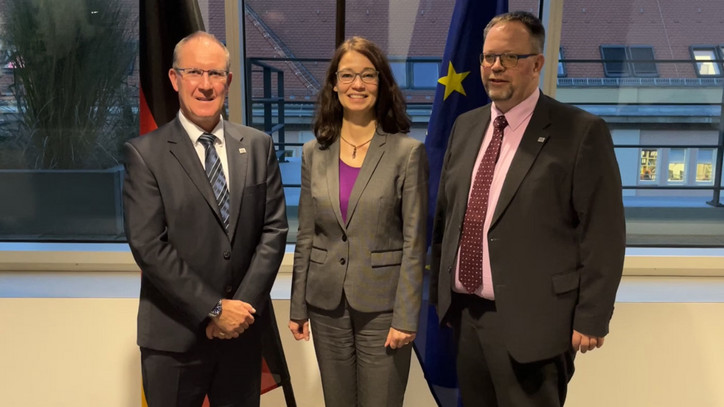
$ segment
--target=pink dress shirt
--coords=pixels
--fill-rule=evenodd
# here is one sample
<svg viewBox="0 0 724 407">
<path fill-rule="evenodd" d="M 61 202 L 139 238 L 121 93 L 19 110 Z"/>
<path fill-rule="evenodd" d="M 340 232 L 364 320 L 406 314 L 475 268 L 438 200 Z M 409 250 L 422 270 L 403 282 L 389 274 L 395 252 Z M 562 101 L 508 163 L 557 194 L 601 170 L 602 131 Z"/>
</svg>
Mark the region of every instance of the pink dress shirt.
<svg viewBox="0 0 724 407">
<path fill-rule="evenodd" d="M 483 239 L 483 268 L 480 272 L 484 275 L 482 287 L 477 290 L 475 294 L 486 299 L 495 300 L 487 240 L 487 237 L 490 225 L 506 176 L 525 131 L 530 121 L 534 109 L 539 98 L 540 93 L 537 89 L 533 94 L 504 114 L 508 123 L 504 131 L 500 153 L 489 192 L 488 207 L 483 232 L 485 239 Z M 493 102 L 491 109 L 491 119 L 484 136 L 471 176 L 471 187 L 478 168 L 493 134 L 493 122 L 496 117 L 502 114 Z M 453 291 L 466 294 L 468 293 L 459 280 L 459 249 L 458 247 Z"/>
</svg>

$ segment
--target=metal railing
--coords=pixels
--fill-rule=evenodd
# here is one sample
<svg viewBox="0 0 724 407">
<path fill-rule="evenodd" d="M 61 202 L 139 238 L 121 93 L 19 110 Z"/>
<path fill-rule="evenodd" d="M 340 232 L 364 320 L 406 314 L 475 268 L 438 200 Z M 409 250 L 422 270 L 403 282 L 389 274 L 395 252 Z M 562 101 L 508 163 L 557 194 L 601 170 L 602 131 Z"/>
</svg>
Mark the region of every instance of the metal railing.
<svg viewBox="0 0 724 407">
<path fill-rule="evenodd" d="M 247 62 L 247 67 L 246 71 L 248 76 L 249 91 L 247 97 L 247 106 L 251 106 L 254 104 L 261 104 L 263 108 L 263 130 L 272 137 L 274 133 L 277 133 L 278 144 L 277 155 L 278 159 L 283 162 L 285 158 L 283 153 L 285 145 L 285 107 L 286 103 L 284 97 L 284 71 L 258 60 L 250 59 Z M 263 97 L 259 98 L 252 97 L 253 92 L 251 87 L 252 83 L 251 78 L 254 73 L 262 73 L 262 81 Z M 252 109 L 247 109 L 247 123 L 253 123 Z M 275 74 L 276 78 L 276 92 L 273 91 L 272 78 Z M 276 116 L 273 115 L 273 107 L 276 106 Z M 273 116 L 277 118 L 276 123 L 273 120 Z"/>
</svg>

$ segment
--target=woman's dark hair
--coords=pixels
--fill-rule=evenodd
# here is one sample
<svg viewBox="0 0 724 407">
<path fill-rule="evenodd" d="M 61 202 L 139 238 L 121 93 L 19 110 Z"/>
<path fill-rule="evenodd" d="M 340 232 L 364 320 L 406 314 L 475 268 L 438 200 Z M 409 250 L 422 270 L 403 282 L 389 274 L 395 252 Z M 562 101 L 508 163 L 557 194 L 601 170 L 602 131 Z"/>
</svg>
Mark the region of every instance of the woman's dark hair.
<svg viewBox="0 0 724 407">
<path fill-rule="evenodd" d="M 375 115 L 378 125 L 386 133 L 408 133 L 410 128 L 410 120 L 407 115 L 403 96 L 393 76 L 388 60 L 381 50 L 372 42 L 361 37 L 352 37 L 341 44 L 335 51 L 326 74 L 323 86 L 318 95 L 316 113 L 314 123 L 314 133 L 319 143 L 325 148 L 332 144 L 339 136 L 341 130 L 343 115 L 343 108 L 334 89 L 337 78 L 336 74 L 341 59 L 347 52 L 355 51 L 363 55 L 370 60 L 379 73 L 378 90 L 378 95 L 375 107 Z"/>
</svg>

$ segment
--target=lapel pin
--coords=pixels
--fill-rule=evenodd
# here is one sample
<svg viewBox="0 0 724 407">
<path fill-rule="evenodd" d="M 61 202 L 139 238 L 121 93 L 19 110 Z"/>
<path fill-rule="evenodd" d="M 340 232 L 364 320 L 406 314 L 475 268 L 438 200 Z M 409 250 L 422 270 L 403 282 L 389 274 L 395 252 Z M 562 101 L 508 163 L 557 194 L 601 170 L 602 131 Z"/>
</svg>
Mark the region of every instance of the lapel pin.
<svg viewBox="0 0 724 407">
<path fill-rule="evenodd" d="M 238 150 L 240 154 L 244 154 L 246 153 L 246 149 L 244 148 L 239 148 Z"/>
<path fill-rule="evenodd" d="M 539 137 L 537 140 L 537 142 L 541 143 L 545 142 L 546 138 L 547 137 Z"/>
</svg>

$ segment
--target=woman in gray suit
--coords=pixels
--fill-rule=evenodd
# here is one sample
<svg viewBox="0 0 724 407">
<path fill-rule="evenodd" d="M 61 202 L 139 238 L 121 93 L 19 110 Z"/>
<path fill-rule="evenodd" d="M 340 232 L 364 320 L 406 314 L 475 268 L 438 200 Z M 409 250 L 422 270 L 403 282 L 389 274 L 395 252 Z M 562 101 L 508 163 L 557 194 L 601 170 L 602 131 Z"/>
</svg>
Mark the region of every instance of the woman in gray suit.
<svg viewBox="0 0 724 407">
<path fill-rule="evenodd" d="M 299 228 L 295 253 L 289 328 L 297 340 L 309 340 L 311 320 L 315 350 L 320 369 L 326 407 L 363 407 L 402 406 L 408 376 L 411 354 L 411 343 L 415 337 L 421 300 L 422 276 L 425 262 L 428 167 L 424 144 L 405 135 L 410 127 L 401 92 L 395 81 L 386 57 L 374 43 L 359 37 L 353 37 L 342 44 L 335 52 L 318 98 L 318 107 L 314 125 L 315 139 L 304 144 L 302 159 L 302 184 L 299 205 Z"/>
</svg>

